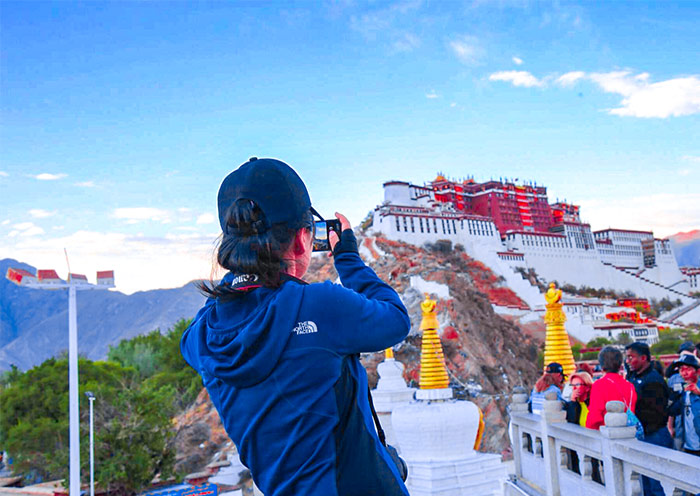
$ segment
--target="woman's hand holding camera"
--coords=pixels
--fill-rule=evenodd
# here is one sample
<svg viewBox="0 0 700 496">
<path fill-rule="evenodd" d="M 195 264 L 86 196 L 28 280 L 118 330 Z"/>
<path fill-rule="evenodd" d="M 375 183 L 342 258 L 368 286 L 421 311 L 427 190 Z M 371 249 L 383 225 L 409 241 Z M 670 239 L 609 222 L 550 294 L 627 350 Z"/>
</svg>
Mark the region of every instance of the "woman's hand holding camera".
<svg viewBox="0 0 700 496">
<path fill-rule="evenodd" d="M 340 235 L 334 231 L 329 231 L 328 238 L 331 250 L 328 256 L 333 256 L 337 254 L 335 251 L 336 245 L 341 241 L 340 237 L 344 231 L 349 230 L 352 234 L 352 228 L 350 223 L 348 219 L 343 215 L 337 212 L 336 211 L 335 216 L 340 222 L 341 226 L 341 231 Z M 355 243 L 354 244 L 354 251 L 357 251 L 356 243 L 353 234 L 351 244 Z M 342 251 L 352 251 L 346 249 Z M 347 248 L 351 248 L 349 245 Z"/>
</svg>

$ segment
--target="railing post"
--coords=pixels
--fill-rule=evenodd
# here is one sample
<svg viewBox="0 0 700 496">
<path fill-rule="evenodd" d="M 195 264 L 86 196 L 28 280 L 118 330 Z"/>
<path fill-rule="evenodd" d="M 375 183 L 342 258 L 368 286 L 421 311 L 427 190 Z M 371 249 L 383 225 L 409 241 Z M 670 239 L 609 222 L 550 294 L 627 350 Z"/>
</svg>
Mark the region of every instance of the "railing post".
<svg viewBox="0 0 700 496">
<path fill-rule="evenodd" d="M 513 451 L 515 470 L 515 474 L 518 478 L 522 478 L 522 435 L 519 424 L 513 421 L 512 415 L 510 424 L 511 430 L 511 442 Z M 512 392 L 512 402 L 510 406 L 511 414 L 516 413 L 521 413 L 525 414 L 529 411 L 527 406 L 528 398 L 527 390 L 521 386 L 516 386 Z"/>
<path fill-rule="evenodd" d="M 602 456 L 606 493 L 611 496 L 618 496 L 627 495 L 631 496 L 641 494 L 641 485 L 637 482 L 633 484 L 633 480 L 626 484 L 623 464 L 621 460 L 612 457 L 611 444 L 623 440 L 635 438 L 636 430 L 634 426 L 627 427 L 627 416 L 624 403 L 620 401 L 610 401 L 605 404 L 607 413 L 604 418 L 605 425 L 600 427 L 602 447 Z"/>
<path fill-rule="evenodd" d="M 549 435 L 549 424 L 565 422 L 566 414 L 563 410 L 563 406 L 562 402 L 558 400 L 556 392 L 550 392 L 545 395 L 542 413 L 542 445 L 546 477 L 546 487 L 547 495 L 552 496 L 560 496 L 559 473 L 559 462 L 560 458 L 556 450 L 555 438 Z"/>
</svg>

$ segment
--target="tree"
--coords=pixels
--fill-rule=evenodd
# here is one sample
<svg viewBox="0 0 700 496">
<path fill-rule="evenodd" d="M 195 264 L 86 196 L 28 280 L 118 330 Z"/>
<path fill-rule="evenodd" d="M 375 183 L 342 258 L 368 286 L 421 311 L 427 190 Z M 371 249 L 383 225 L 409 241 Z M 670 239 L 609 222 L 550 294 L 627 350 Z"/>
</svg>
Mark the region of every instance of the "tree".
<svg viewBox="0 0 700 496">
<path fill-rule="evenodd" d="M 0 391 L 10 385 L 20 377 L 21 377 L 22 373 L 19 369 L 15 364 L 11 364 L 10 370 L 5 371 L 0 373 Z"/>
<path fill-rule="evenodd" d="M 92 362 L 82 358 L 79 362 L 80 375 L 81 427 L 81 466 L 84 480 L 89 476 L 88 439 L 88 407 L 83 392 L 90 390 L 95 394 L 95 479 L 100 486 L 120 494 L 130 494 L 144 488 L 157 473 L 169 477 L 174 462 L 173 433 L 171 424 L 174 388 L 153 388 L 141 383 L 137 371 L 112 362 Z M 13 470 L 17 473 L 23 473 L 29 481 L 63 478 L 68 481 L 69 439 L 67 361 L 53 358 L 21 375 L 0 393 L 0 443 L 14 458 Z"/>
<path fill-rule="evenodd" d="M 168 386 L 172 387 L 174 393 L 172 399 L 176 409 L 181 410 L 185 408 L 194 401 L 202 386 L 201 377 L 184 360 L 181 354 L 179 346 L 182 335 L 192 321 L 181 318 L 167 333 L 163 334 L 157 329 L 148 334 L 121 341 L 116 347 L 110 347 L 108 354 L 108 360 L 116 362 L 124 366 L 133 367 L 137 370 L 140 377 L 149 387 L 156 389 Z"/>
<path fill-rule="evenodd" d="M 621 332 L 617 337 L 616 342 L 617 344 L 624 345 L 631 344 L 632 340 L 630 336 L 627 332 Z"/>
<path fill-rule="evenodd" d="M 597 337 L 587 343 L 587 347 L 590 348 L 597 348 L 612 344 L 612 341 L 604 337 Z"/>
</svg>

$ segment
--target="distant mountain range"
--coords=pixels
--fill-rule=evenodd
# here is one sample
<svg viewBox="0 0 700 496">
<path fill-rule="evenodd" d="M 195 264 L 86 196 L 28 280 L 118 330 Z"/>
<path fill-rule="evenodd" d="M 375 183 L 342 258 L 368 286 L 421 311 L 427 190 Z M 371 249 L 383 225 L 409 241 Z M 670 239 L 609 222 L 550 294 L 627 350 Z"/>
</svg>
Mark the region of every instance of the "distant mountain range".
<svg viewBox="0 0 700 496">
<path fill-rule="evenodd" d="M 679 266 L 683 266 L 700 267 L 700 229 L 687 232 L 678 233 L 669 237 Z"/>
<path fill-rule="evenodd" d="M 117 345 L 119 341 L 158 329 L 164 332 L 180 319 L 193 317 L 204 302 L 204 298 L 190 282 L 181 288 L 153 290 L 126 295 L 117 291 L 79 291 L 77 296 L 79 353 L 93 360 L 105 358 L 110 345 Z M 7 370 L 12 363 L 24 371 L 68 349 L 68 290 L 37 290 L 18 286 L 4 278 L 8 268 L 20 268 L 35 273 L 35 269 L 29 265 L 10 259 L 2 259 L 0 263 L 0 370 Z"/>
</svg>

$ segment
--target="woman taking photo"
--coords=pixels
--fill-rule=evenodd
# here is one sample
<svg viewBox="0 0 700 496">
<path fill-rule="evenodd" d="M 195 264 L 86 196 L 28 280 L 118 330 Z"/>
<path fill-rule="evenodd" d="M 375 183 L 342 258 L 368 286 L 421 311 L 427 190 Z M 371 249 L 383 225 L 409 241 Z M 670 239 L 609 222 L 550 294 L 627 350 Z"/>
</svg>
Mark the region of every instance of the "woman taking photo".
<svg viewBox="0 0 700 496">
<path fill-rule="evenodd" d="M 266 496 L 335 495 L 408 495 L 395 464 L 378 438 L 369 405 L 367 378 L 358 353 L 383 350 L 404 339 L 410 328 L 410 320 L 398 294 L 361 261 L 351 226 L 344 216 L 336 214 L 342 226 L 342 234 L 329 233 L 329 242 L 342 286 L 327 282 L 307 285 L 302 279 L 309 266 L 314 236 L 314 210 L 304 183 L 289 165 L 273 159 L 251 159 L 225 178 L 218 193 L 219 220 L 223 233 L 217 253 L 218 264 L 228 271 L 219 284 L 202 285 L 209 298 L 183 335 L 180 348 L 185 359 L 200 374 L 228 434 L 237 447 L 243 463 L 249 468 L 256 484 Z"/>
</svg>

